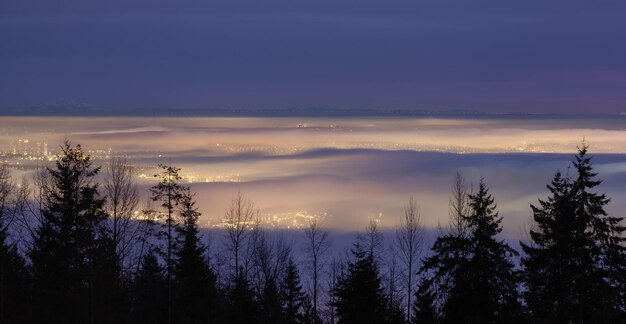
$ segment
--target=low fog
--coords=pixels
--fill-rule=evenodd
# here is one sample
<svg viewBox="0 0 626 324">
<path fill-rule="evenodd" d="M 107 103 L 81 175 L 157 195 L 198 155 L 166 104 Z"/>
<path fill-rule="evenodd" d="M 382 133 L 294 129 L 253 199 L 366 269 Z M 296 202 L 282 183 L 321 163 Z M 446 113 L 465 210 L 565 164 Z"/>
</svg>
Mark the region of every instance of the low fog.
<svg viewBox="0 0 626 324">
<path fill-rule="evenodd" d="M 425 226 L 434 229 L 447 226 L 450 190 L 455 172 L 460 172 L 471 186 L 483 178 L 491 189 L 503 217 L 504 235 L 507 239 L 522 239 L 530 223 L 530 205 L 546 195 L 546 185 L 558 169 L 565 173 L 582 138 L 589 144 L 595 167 L 605 181 L 598 189 L 613 198 L 608 211 L 616 214 L 626 210 L 624 182 L 626 174 L 626 138 L 621 120 L 605 121 L 577 119 L 553 120 L 518 119 L 354 118 L 77 118 L 9 117 L 1 121 L 0 147 L 7 153 L 18 139 L 47 143 L 52 153 L 65 138 L 92 151 L 97 164 L 105 164 L 108 156 L 128 156 L 137 167 L 139 184 L 145 201 L 149 194 L 148 188 L 156 183 L 153 177 L 159 162 L 181 167 L 184 180 L 196 191 L 204 227 L 219 222 L 231 198 L 240 190 L 257 204 L 264 216 L 299 213 L 323 216 L 323 225 L 338 231 L 362 230 L 370 219 L 378 219 L 383 228 L 392 228 L 399 222 L 403 208 L 411 196 L 417 200 Z M 20 164 L 15 176 L 28 175 L 34 166 L 51 162 L 9 160 Z"/>
</svg>

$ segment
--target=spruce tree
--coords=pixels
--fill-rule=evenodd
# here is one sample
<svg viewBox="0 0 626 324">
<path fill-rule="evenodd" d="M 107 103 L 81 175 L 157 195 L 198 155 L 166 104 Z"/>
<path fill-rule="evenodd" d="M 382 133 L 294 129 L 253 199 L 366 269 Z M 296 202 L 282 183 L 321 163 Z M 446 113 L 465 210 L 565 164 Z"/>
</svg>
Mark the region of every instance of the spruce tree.
<svg viewBox="0 0 626 324">
<path fill-rule="evenodd" d="M 294 262 L 290 258 L 281 286 L 281 293 L 283 320 L 284 323 L 294 324 L 303 322 L 303 309 L 304 303 L 307 297 L 305 293 L 303 292 L 299 274 L 297 267 Z"/>
<path fill-rule="evenodd" d="M 384 323 L 395 324 L 402 324 L 406 323 L 405 313 L 402 306 L 399 302 L 395 302 L 388 296 L 386 296 L 387 301 L 385 304 L 386 307 L 384 313 Z"/>
<path fill-rule="evenodd" d="M 478 191 L 469 195 L 470 213 L 465 219 L 468 231 L 466 236 L 448 234 L 440 236 L 432 247 L 433 255 L 425 259 L 419 273 L 422 279 L 416 300 L 417 316 L 425 316 L 435 308 L 438 312 L 437 316 L 443 322 L 455 323 L 459 322 L 470 323 L 509 322 L 520 316 L 520 307 L 518 297 L 518 274 L 511 259 L 518 254 L 503 241 L 495 238 L 501 231 L 501 219 L 496 210 L 496 204 L 485 183 L 481 180 Z M 437 298 L 428 305 L 433 296 Z"/>
<path fill-rule="evenodd" d="M 178 244 L 176 244 L 175 255 L 176 299 L 175 316 L 177 322 L 192 323 L 206 322 L 207 317 L 207 313 L 209 274 L 209 270 L 203 256 L 205 249 L 200 242 L 200 237 L 198 227 L 198 219 L 201 214 L 197 210 L 195 206 L 194 195 L 189 188 L 185 188 L 181 191 L 180 200 L 180 212 L 179 210 L 180 225 L 175 228 L 178 235 Z"/>
<path fill-rule="evenodd" d="M 382 289 L 380 276 L 373 255 L 360 246 L 358 243 L 351 249 L 354 259 L 348 265 L 347 273 L 343 274 L 338 280 L 337 287 L 335 288 L 336 300 L 334 307 L 340 324 L 349 323 L 381 323 L 385 321 L 385 297 Z"/>
<path fill-rule="evenodd" d="M 419 288 L 415 295 L 416 299 L 413 308 L 413 316 L 409 322 L 419 324 L 433 324 L 439 322 L 439 317 L 437 311 L 435 307 L 435 300 L 436 300 L 434 292 L 429 289 L 431 286 L 430 282 L 425 282 L 421 283 Z"/>
<path fill-rule="evenodd" d="M 99 289 L 106 285 L 113 285 L 105 277 L 114 277 L 115 265 L 101 263 L 111 261 L 104 258 L 110 239 L 104 229 L 103 222 L 107 216 L 103 210 L 104 199 L 98 194 L 98 185 L 92 181 L 99 171 L 100 167 L 93 167 L 90 157 L 84 153 L 80 145 L 74 146 L 67 140 L 62 147 L 62 152 L 56 163 L 56 169 L 47 168 L 54 186 L 44 193 L 41 215 L 41 223 L 34 233 L 33 244 L 29 254 L 32 261 L 32 271 L 34 276 L 36 317 L 35 321 L 47 321 L 53 318 L 63 322 L 94 322 L 97 318 L 97 300 L 107 299 L 100 295 L 103 291 Z"/>
<path fill-rule="evenodd" d="M 10 172 L 6 163 L 0 163 L 0 323 L 8 323 L 24 321 L 27 319 L 27 315 L 29 301 L 27 299 L 28 274 L 24 258 L 18 251 L 16 244 L 9 242 L 9 231 L 13 216 L 16 210 L 17 201 L 16 186 L 12 180 Z"/>
<path fill-rule="evenodd" d="M 154 324 L 167 322 L 167 285 L 164 267 L 160 265 L 156 254 L 151 249 L 142 259 L 140 268 L 135 277 L 136 292 L 136 299 L 133 320 L 133 322 L 138 323 Z"/>
<path fill-rule="evenodd" d="M 229 323 L 241 324 L 254 323 L 259 323 L 259 315 L 260 309 L 256 298 L 244 271 L 239 271 L 238 275 L 233 278 L 232 289 L 231 287 L 230 296 Z"/>
<path fill-rule="evenodd" d="M 179 175 L 180 169 L 170 165 L 159 164 L 159 168 L 162 169 L 161 173 L 153 175 L 160 181 L 150 189 L 152 195 L 151 200 L 160 202 L 165 212 L 165 231 L 160 232 L 158 236 L 165 236 L 166 240 L 165 263 L 165 267 L 167 283 L 167 294 L 168 298 L 167 306 L 168 314 L 167 312 L 168 323 L 172 323 L 173 283 L 172 285 L 174 266 L 172 257 L 175 242 L 174 233 L 177 224 L 175 216 L 176 208 L 179 204 L 184 187 L 177 182 L 183 178 Z"/>
<path fill-rule="evenodd" d="M 18 251 L 16 245 L 7 244 L 6 226 L 4 229 L 0 229 L 0 323 L 13 323 L 24 322 L 28 319 L 27 315 L 29 310 L 28 290 L 29 279 L 28 272 L 25 261 Z"/>
<path fill-rule="evenodd" d="M 522 260 L 526 288 L 525 298 L 532 319 L 538 322 L 613 322 L 626 320 L 624 303 L 626 263 L 626 256 L 623 233 L 625 228 L 620 224 L 623 218 L 608 216 L 604 208 L 610 200 L 603 194 L 598 194 L 593 191 L 602 182 L 595 179 L 597 175 L 592 169 L 591 158 L 587 156 L 587 146 L 583 144 L 572 164 L 574 171 L 573 177 L 564 177 L 558 171 L 548 187 L 550 194 L 547 200 L 539 200 L 539 206 L 531 205 L 536 228 L 530 231 L 531 244 L 520 243 L 526 255 Z"/>
<path fill-rule="evenodd" d="M 279 288 L 275 280 L 267 280 L 264 284 L 261 293 L 261 309 L 260 318 L 262 323 L 280 323 L 282 320 L 282 305 L 280 293 Z"/>
</svg>

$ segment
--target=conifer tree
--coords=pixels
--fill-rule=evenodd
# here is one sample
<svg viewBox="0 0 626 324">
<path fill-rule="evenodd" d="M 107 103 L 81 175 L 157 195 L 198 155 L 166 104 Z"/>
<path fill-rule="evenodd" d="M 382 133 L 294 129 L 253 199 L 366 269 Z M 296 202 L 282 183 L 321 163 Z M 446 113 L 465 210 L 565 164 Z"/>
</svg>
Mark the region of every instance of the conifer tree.
<svg viewBox="0 0 626 324">
<path fill-rule="evenodd" d="M 506 322 L 514 320 L 520 313 L 517 287 L 518 277 L 511 259 L 518 254 L 504 242 L 495 238 L 501 231 L 501 218 L 496 211 L 496 205 L 484 182 L 481 180 L 478 191 L 468 196 L 471 212 L 465 219 L 468 231 L 466 237 L 450 234 L 440 236 L 432 246 L 433 255 L 425 259 L 420 272 L 422 279 L 418 292 L 416 309 L 420 312 L 415 316 L 424 316 L 434 308 L 438 311 L 437 317 L 443 322 L 485 323 L 490 322 Z M 431 306 L 427 303 L 431 296 L 437 297 Z"/>
<path fill-rule="evenodd" d="M 167 319 L 167 285 L 164 267 L 160 265 L 157 256 L 151 249 L 142 259 L 140 268 L 136 276 L 135 281 L 137 292 L 136 296 L 137 300 L 134 312 L 133 322 L 150 324 L 162 323 L 166 323 Z"/>
<path fill-rule="evenodd" d="M 405 314 L 402 306 L 397 302 L 395 302 L 386 295 L 386 300 L 384 314 L 384 323 L 395 324 L 402 324 L 406 323 Z"/>
<path fill-rule="evenodd" d="M 15 212 L 16 198 L 15 192 L 16 188 L 12 180 L 8 167 L 5 163 L 0 163 L 0 322 L 18 322 L 22 319 L 26 319 L 27 307 L 28 303 L 27 298 L 27 285 L 28 275 L 24 259 L 19 253 L 15 244 L 8 243 L 8 234 L 12 219 Z"/>
<path fill-rule="evenodd" d="M 435 307 L 435 303 L 436 299 L 433 291 L 429 289 L 431 286 L 430 282 L 422 282 L 418 290 L 415 295 L 416 299 L 413 308 L 413 316 L 410 323 L 423 324 L 433 324 L 439 322 L 439 317 L 437 311 Z"/>
<path fill-rule="evenodd" d="M 233 278 L 233 285 L 230 292 L 230 297 L 229 322 L 237 324 L 255 323 L 259 323 L 259 311 L 260 313 L 258 302 L 254 295 L 254 293 L 246 276 L 244 271 L 239 271 L 238 276 Z"/>
<path fill-rule="evenodd" d="M 352 250 L 354 260 L 349 263 L 347 271 L 344 275 L 339 278 L 337 286 L 335 289 L 336 301 L 334 305 L 338 319 L 338 323 L 381 323 L 385 321 L 385 298 L 381 284 L 381 279 L 373 256 L 357 243 Z"/>
<path fill-rule="evenodd" d="M 172 284 L 174 267 L 172 255 L 175 241 L 173 235 L 177 224 L 175 216 L 176 208 L 179 204 L 184 187 L 177 182 L 183 178 L 179 174 L 180 169 L 170 165 L 159 164 L 159 168 L 163 169 L 160 173 L 153 176 L 159 180 L 157 185 L 153 186 L 150 190 L 152 194 L 151 200 L 161 202 L 161 206 L 165 209 L 165 226 L 166 230 L 163 234 L 166 238 L 167 244 L 166 248 L 165 265 L 167 284 L 167 291 L 168 301 L 167 305 L 168 315 L 168 323 L 172 323 L 172 306 L 173 298 Z"/>
<path fill-rule="evenodd" d="M 28 301 L 27 294 L 28 275 L 25 261 L 18 251 L 16 244 L 9 243 L 9 229 L 16 211 L 17 200 L 16 187 L 11 177 L 8 167 L 6 163 L 0 163 L 0 322 L 4 323 L 19 322 L 26 319 Z"/>
<path fill-rule="evenodd" d="M 93 322 L 96 318 L 97 301 L 100 293 L 104 291 L 97 288 L 112 284 L 104 277 L 114 277 L 115 265 L 109 264 L 107 249 L 111 244 L 103 225 L 106 215 L 103 209 L 104 199 L 98 194 L 98 185 L 92 181 L 99 171 L 100 167 L 93 167 L 90 157 L 84 153 L 80 145 L 74 146 L 67 140 L 62 147 L 62 152 L 56 163 L 56 169 L 47 168 L 53 182 L 53 188 L 46 191 L 41 212 L 41 223 L 34 233 L 33 245 L 29 253 L 31 259 L 36 291 L 35 296 L 37 321 L 45 321 L 54 318 L 64 322 Z"/>
<path fill-rule="evenodd" d="M 24 259 L 18 251 L 16 245 L 10 245 L 6 243 L 6 233 L 0 231 L 0 323 L 16 323 L 23 322 L 30 317 L 27 316 L 29 310 L 29 297 L 30 289 L 28 289 L 29 279 L 28 269 Z"/>
<path fill-rule="evenodd" d="M 280 323 L 282 320 L 282 305 L 280 293 L 279 289 L 275 280 L 269 280 L 264 283 L 261 294 L 261 310 L 260 315 L 262 323 Z"/>
<path fill-rule="evenodd" d="M 198 227 L 198 219 L 201 214 L 197 210 L 195 206 L 194 194 L 187 188 L 183 188 L 180 194 L 180 212 L 179 210 L 180 225 L 175 228 L 178 235 L 175 254 L 176 300 L 176 316 L 177 322 L 192 323 L 206 322 L 207 316 L 209 269 L 203 257 L 205 250 L 200 241 L 200 237 Z"/>
<path fill-rule="evenodd" d="M 522 260 L 526 288 L 525 297 L 531 317 L 536 321 L 563 322 L 613 322 L 626 320 L 624 303 L 626 263 L 626 254 L 623 233 L 625 229 L 620 223 L 624 218 L 608 216 L 604 209 L 610 200 L 603 194 L 598 194 L 593 191 L 601 182 L 595 179 L 596 175 L 591 165 L 591 158 L 587 156 L 587 146 L 583 144 L 573 162 L 574 177 L 563 177 L 561 173 L 557 172 L 548 188 L 550 195 L 547 200 L 539 200 L 539 206 L 531 205 L 536 228 L 530 231 L 531 243 L 520 243 L 526 255 Z"/>
<path fill-rule="evenodd" d="M 281 295 L 284 323 L 294 324 L 303 322 L 303 309 L 304 303 L 307 298 L 306 294 L 303 291 L 298 270 L 294 262 L 290 258 L 281 286 Z"/>
</svg>

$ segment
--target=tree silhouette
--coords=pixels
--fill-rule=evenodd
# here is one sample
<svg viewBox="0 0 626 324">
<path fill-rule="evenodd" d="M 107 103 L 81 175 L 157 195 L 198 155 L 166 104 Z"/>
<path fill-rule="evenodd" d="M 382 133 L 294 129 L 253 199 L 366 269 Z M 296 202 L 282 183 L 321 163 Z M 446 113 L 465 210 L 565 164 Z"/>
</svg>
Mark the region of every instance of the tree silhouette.
<svg viewBox="0 0 626 324">
<path fill-rule="evenodd" d="M 257 299 L 255 298 L 254 293 L 250 286 L 250 284 L 243 271 L 238 271 L 239 275 L 233 278 L 233 285 L 231 289 L 229 297 L 230 301 L 230 305 L 228 321 L 230 323 L 242 324 L 251 323 L 259 323 L 259 313 L 260 311 Z"/>
<path fill-rule="evenodd" d="M 406 313 L 405 317 L 408 321 L 411 317 L 411 296 L 414 292 L 415 281 L 414 279 L 420 256 L 423 243 L 423 227 L 421 223 L 421 218 L 416 201 L 411 197 L 404 209 L 404 218 L 396 229 L 396 245 L 398 248 L 400 260 L 404 266 L 404 272 L 406 296 Z"/>
<path fill-rule="evenodd" d="M 295 324 L 304 322 L 303 309 L 305 301 L 307 297 L 303 291 L 298 270 L 292 259 L 290 259 L 288 263 L 285 275 L 281 284 L 281 295 L 283 319 L 284 323 Z"/>
<path fill-rule="evenodd" d="M 460 172 L 456 172 L 454 176 L 453 184 L 451 188 L 451 196 L 449 200 L 449 205 L 450 231 L 458 236 L 465 237 L 467 230 L 467 225 L 466 218 L 471 212 L 471 208 L 469 204 L 469 198 L 470 190 L 469 190 L 465 180 Z"/>
<path fill-rule="evenodd" d="M 380 323 L 385 322 L 385 297 L 381 285 L 381 279 L 376 264 L 372 255 L 357 242 L 351 251 L 354 260 L 349 262 L 347 272 L 339 278 L 337 286 L 335 289 L 336 298 L 335 307 L 339 323 Z"/>
<path fill-rule="evenodd" d="M 517 288 L 518 276 L 511 259 L 518 254 L 505 243 L 494 237 L 501 232 L 501 218 L 496 211 L 496 206 L 493 198 L 489 193 L 486 184 L 481 180 L 478 191 L 474 194 L 469 195 L 471 214 L 466 218 L 468 233 L 467 237 L 461 237 L 454 234 L 441 235 L 432 246 L 433 255 L 425 259 L 420 272 L 423 277 L 418 291 L 424 296 L 418 296 L 416 301 L 417 317 L 425 316 L 434 309 L 440 310 L 438 316 L 444 322 L 454 323 L 459 322 L 471 323 L 504 322 L 512 321 L 519 316 L 519 304 Z M 437 297 L 432 306 L 425 304 L 433 295 Z"/>
<path fill-rule="evenodd" d="M 173 233 L 177 223 L 174 215 L 182 194 L 184 187 L 177 182 L 183 178 L 179 174 L 180 169 L 169 165 L 159 164 L 159 168 L 162 169 L 161 173 L 153 175 L 160 181 L 150 189 L 152 200 L 160 202 L 166 213 L 165 225 L 166 229 L 165 234 L 167 242 L 166 251 L 166 271 L 168 299 L 167 307 L 168 311 L 168 323 L 172 322 L 172 302 L 173 300 L 172 285 L 173 263 L 172 256 L 174 240 Z"/>
<path fill-rule="evenodd" d="M 436 303 L 436 298 L 435 293 L 431 290 L 432 284 L 429 282 L 423 282 L 415 293 L 416 297 L 413 307 L 413 312 L 414 314 L 411 319 L 410 323 L 428 324 L 433 323 L 439 323 L 440 318 L 435 305 Z"/>
<path fill-rule="evenodd" d="M 103 181 L 103 187 L 106 198 L 105 208 L 109 219 L 108 223 L 111 236 L 115 246 L 115 252 L 123 267 L 129 267 L 131 261 L 129 257 L 132 253 L 140 233 L 140 229 L 137 222 L 133 219 L 135 210 L 139 202 L 139 192 L 134 178 L 137 173 L 127 158 L 112 157 L 105 169 L 106 175 Z"/>
<path fill-rule="evenodd" d="M 282 317 L 282 304 L 280 292 L 280 281 L 283 276 L 288 265 L 291 250 L 289 246 L 285 241 L 282 235 L 276 236 L 272 236 L 264 230 L 259 220 L 257 220 L 252 238 L 253 243 L 252 248 L 254 264 L 254 275 L 256 288 L 258 291 L 261 309 L 261 321 L 265 323 L 277 323 L 281 321 Z"/>
<path fill-rule="evenodd" d="M 591 191 L 602 182 L 595 179 L 596 175 L 591 165 L 591 158 L 587 157 L 587 147 L 584 142 L 573 162 L 574 178 L 563 177 L 561 173 L 557 172 L 548 188 L 550 195 L 547 200 L 539 200 L 539 206 L 531 205 L 536 228 L 530 231 L 531 244 L 520 242 L 526 256 L 522 259 L 526 289 L 525 298 L 531 317 L 536 321 L 563 322 L 616 322 L 626 320 L 624 304 L 626 261 L 623 232 L 625 228 L 619 224 L 624 218 L 608 216 L 604 209 L 609 200 L 606 196 Z"/>
<path fill-rule="evenodd" d="M 240 275 L 239 273 L 242 267 L 240 262 L 245 245 L 251 232 L 250 230 L 250 224 L 258 217 L 258 210 L 250 199 L 245 198 L 239 190 L 237 194 L 231 201 L 231 203 L 225 213 L 226 231 L 227 240 L 226 241 L 227 247 L 232 253 L 234 261 L 234 277 L 239 279 Z M 245 273 L 244 277 L 248 275 Z"/>
<path fill-rule="evenodd" d="M 115 266 L 116 262 L 108 257 L 112 243 L 104 229 L 103 222 L 106 217 L 103 207 L 105 200 L 98 194 L 98 185 L 92 181 L 101 168 L 93 167 L 89 155 L 85 155 L 80 145 L 74 146 L 67 140 L 61 148 L 62 152 L 57 161 L 55 169 L 47 169 L 51 177 L 53 187 L 46 191 L 41 212 L 42 222 L 34 232 L 33 245 L 29 253 L 31 259 L 36 295 L 37 321 L 45 321 L 54 318 L 64 322 L 94 322 L 96 318 L 96 302 L 100 293 L 109 289 L 98 290 L 97 284 L 101 284 L 103 288 L 112 283 L 103 277 L 114 277 Z"/>
<path fill-rule="evenodd" d="M 183 188 L 180 194 L 179 209 L 180 226 L 175 227 L 178 235 L 174 253 L 175 257 L 176 296 L 175 300 L 176 312 L 175 317 L 177 322 L 192 323 L 205 322 L 207 318 L 208 290 L 214 288 L 209 286 L 209 270 L 204 258 L 205 247 L 201 245 L 198 227 L 198 219 L 201 214 L 196 210 L 194 194 L 188 188 Z"/>
<path fill-rule="evenodd" d="M 404 218 L 396 231 L 389 258 L 382 258 L 383 237 L 376 222 L 370 222 L 365 235 L 359 234 L 346 263 L 334 261 L 328 274 L 323 268 L 332 251 L 328 232 L 313 222 L 304 230 L 305 258 L 300 266 L 291 257 L 291 243 L 260 225 L 259 210 L 239 192 L 226 211 L 224 245 L 227 250 L 214 252 L 202 245 L 196 197 L 189 187 L 178 184 L 180 169 L 160 164 L 159 183 L 150 189 L 152 201 L 160 203 L 161 211 L 146 206 L 142 222 L 131 217 L 136 195 L 128 162 L 120 159 L 103 181 L 108 202 L 100 195 L 97 180 L 100 171 L 80 146 L 65 142 L 54 167 L 35 173 L 35 191 L 25 182 L 19 187 L 14 184 L 6 164 L 0 164 L 0 323 L 170 323 L 373 323 L 505 323 L 521 321 L 567 323 L 626 323 L 626 231 L 622 218 L 608 215 L 605 209 L 610 199 L 596 192 L 600 182 L 583 143 L 572 164 L 571 177 L 557 172 L 548 186 L 549 197 L 532 206 L 534 223 L 529 242 L 521 242 L 523 271 L 516 271 L 513 260 L 518 254 L 498 236 L 503 230 L 495 201 L 482 179 L 476 193 L 469 193 L 460 174 L 455 177 L 450 204 L 450 230 L 442 231 L 416 273 L 423 234 L 416 202 L 412 198 L 405 208 Z M 399 298 L 396 287 L 396 256 L 406 281 L 407 299 Z M 121 258 L 132 264 L 133 271 L 122 273 Z M 311 283 L 310 297 L 302 290 L 303 282 Z M 159 239 L 167 238 L 167 251 L 162 250 Z M 328 306 L 329 312 L 320 312 L 318 302 Z M 157 234 L 152 229 L 160 220 L 164 220 Z M 299 270 L 307 269 L 308 277 L 301 280 Z M 133 237 L 142 239 L 134 249 Z M 30 241 L 19 236 L 30 232 Z M 330 289 L 325 297 L 321 285 Z M 220 271 L 230 271 L 229 276 L 221 276 Z"/>
<path fill-rule="evenodd" d="M 312 283 L 311 292 L 313 313 L 316 318 L 318 315 L 318 294 L 320 286 L 319 281 L 320 274 L 324 265 L 324 255 L 330 249 L 330 244 L 328 232 L 322 229 L 319 225 L 316 220 L 312 220 L 304 230 L 305 238 L 306 238 L 305 251 L 308 257 L 307 264 L 309 272 L 311 276 Z"/>
<path fill-rule="evenodd" d="M 19 254 L 16 244 L 12 244 L 8 242 L 8 236 L 9 228 L 15 217 L 18 202 L 17 189 L 12 180 L 8 167 L 6 163 L 0 163 L 0 322 L 19 322 L 19 319 L 23 319 L 28 310 L 28 295 L 29 291 L 26 288 L 28 284 L 28 273 L 24 258 Z"/>
<path fill-rule="evenodd" d="M 150 324 L 163 323 L 167 323 L 167 282 L 164 268 L 160 265 L 156 254 L 151 250 L 142 259 L 140 268 L 135 278 L 135 282 L 137 289 L 136 299 L 137 298 L 136 306 L 133 322 Z"/>
</svg>

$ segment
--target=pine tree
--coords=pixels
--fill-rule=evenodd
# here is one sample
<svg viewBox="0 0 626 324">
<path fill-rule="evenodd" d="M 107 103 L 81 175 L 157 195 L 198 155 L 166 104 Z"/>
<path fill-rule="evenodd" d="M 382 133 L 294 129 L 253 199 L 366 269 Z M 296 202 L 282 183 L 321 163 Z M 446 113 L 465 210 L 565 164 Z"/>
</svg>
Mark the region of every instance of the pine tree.
<svg viewBox="0 0 626 324">
<path fill-rule="evenodd" d="M 160 265 L 157 257 L 153 250 L 143 257 L 140 268 L 136 275 L 135 282 L 137 291 L 133 322 L 150 324 L 163 323 L 167 322 L 167 285 L 164 267 Z"/>
<path fill-rule="evenodd" d="M 205 249 L 200 242 L 200 237 L 198 227 L 198 219 L 201 214 L 197 210 L 195 206 L 194 194 L 187 188 L 183 188 L 180 195 L 180 206 L 179 217 L 182 223 L 175 228 L 178 235 L 178 243 L 174 252 L 175 256 L 176 298 L 176 316 L 177 322 L 192 323 L 206 322 L 207 314 L 209 270 L 203 257 Z"/>
<path fill-rule="evenodd" d="M 238 324 L 257 323 L 259 322 L 259 312 L 260 312 L 258 303 L 250 286 L 250 284 L 243 271 L 239 271 L 238 276 L 233 278 L 233 285 L 230 294 L 229 322 Z"/>
<path fill-rule="evenodd" d="M 0 163 L 0 322 L 15 323 L 26 320 L 27 308 L 28 303 L 27 296 L 28 274 L 24 258 L 20 255 L 15 244 L 9 243 L 9 231 L 12 217 L 15 212 L 17 203 L 16 186 L 12 180 L 10 172 L 6 163 Z"/>
<path fill-rule="evenodd" d="M 525 297 L 531 317 L 536 321 L 565 322 L 614 322 L 626 320 L 624 302 L 626 263 L 623 232 L 625 228 L 619 224 L 624 218 L 608 216 L 604 209 L 610 200 L 605 196 L 591 191 L 602 182 L 595 179 L 596 175 L 591 165 L 591 158 L 587 157 L 587 147 L 584 143 L 573 162 L 574 178 L 564 177 L 558 171 L 548 187 L 551 196 L 546 200 L 539 200 L 539 206 L 531 205 L 536 229 L 529 231 L 532 244 L 520 243 L 526 255 L 522 260 L 525 283 L 527 287 Z"/>
<path fill-rule="evenodd" d="M 419 316 L 425 316 L 434 309 L 439 310 L 437 316 L 444 322 L 484 323 L 491 322 L 509 322 L 520 316 L 517 286 L 518 276 L 511 259 L 518 254 L 504 242 L 495 238 L 501 231 L 501 218 L 496 211 L 496 205 L 484 182 L 481 180 L 478 191 L 469 195 L 471 214 L 465 218 L 468 232 L 465 237 L 451 234 L 439 236 L 432 248 L 433 255 L 425 259 L 420 272 L 422 279 L 418 293 L 415 308 L 420 311 Z M 432 296 L 438 298 L 428 305 Z"/>
<path fill-rule="evenodd" d="M 263 288 L 261 294 L 261 323 L 280 323 L 282 320 L 282 305 L 280 293 L 279 289 L 275 280 L 269 280 L 264 283 Z"/>
<path fill-rule="evenodd" d="M 165 208 L 165 226 L 166 230 L 160 235 L 166 237 L 167 244 L 166 248 L 165 265 L 167 284 L 168 288 L 167 291 L 168 301 L 167 306 L 168 314 L 167 312 L 168 323 L 172 323 L 172 309 L 173 295 L 172 282 L 174 269 L 172 254 L 174 247 L 174 238 L 173 233 L 177 225 L 175 217 L 176 206 L 179 204 L 184 187 L 177 182 L 183 178 L 179 174 L 180 169 L 170 165 L 158 164 L 162 170 L 160 174 L 155 174 L 154 177 L 159 179 L 159 183 L 151 188 L 152 200 L 161 202 L 161 207 Z"/>
<path fill-rule="evenodd" d="M 384 314 L 384 322 L 391 324 L 402 324 L 406 323 L 405 314 L 402 305 L 398 302 L 392 301 L 394 300 L 388 297 L 390 296 L 386 296 L 386 300 Z"/>
<path fill-rule="evenodd" d="M 573 216 L 574 208 L 572 201 L 571 181 L 557 172 L 548 188 L 552 196 L 545 200 L 539 200 L 540 207 L 531 205 L 534 220 L 538 228 L 529 232 L 534 245 L 532 246 L 521 243 L 522 248 L 526 255 L 522 260 L 524 267 L 524 278 L 527 289 L 525 293 L 525 300 L 533 318 L 549 321 L 562 322 L 567 322 L 567 318 L 574 313 L 575 307 L 572 299 L 573 295 L 571 280 L 579 270 L 575 264 L 576 240 L 574 234 L 574 220 Z"/>
<path fill-rule="evenodd" d="M 352 250 L 354 260 L 349 263 L 347 271 L 343 276 L 339 278 L 337 286 L 335 289 L 336 299 L 335 308 L 338 319 L 338 323 L 381 323 L 385 321 L 385 297 L 381 285 L 381 279 L 373 255 L 370 254 L 357 243 Z"/>
<path fill-rule="evenodd" d="M 425 281 L 420 284 L 418 291 L 415 293 L 416 298 L 413 309 L 413 316 L 410 323 L 423 324 L 431 324 L 438 323 L 439 319 L 435 305 L 436 298 L 434 293 L 430 290 L 431 282 Z"/>
<path fill-rule="evenodd" d="M 19 253 L 16 246 L 7 244 L 6 239 L 6 229 L 0 229 L 0 323 L 12 323 L 25 322 L 27 318 L 29 300 L 28 299 L 28 285 L 29 281 L 28 272 L 24 258 Z"/>
<path fill-rule="evenodd" d="M 281 294 L 283 319 L 284 323 L 292 324 L 301 323 L 303 322 L 303 309 L 304 303 L 307 297 L 303 291 L 298 270 L 294 262 L 290 258 L 281 287 Z"/>
<path fill-rule="evenodd" d="M 98 194 L 98 185 L 92 181 L 99 171 L 100 167 L 93 167 L 89 155 L 85 155 L 80 145 L 73 146 L 66 140 L 54 169 L 47 169 L 53 181 L 53 187 L 43 198 L 43 207 L 41 211 L 42 222 L 35 231 L 32 248 L 29 252 L 34 277 L 37 321 L 44 321 L 54 318 L 64 322 L 93 322 L 96 318 L 97 304 L 101 291 L 98 286 L 115 284 L 104 278 L 116 276 L 108 271 L 115 270 L 115 265 L 100 263 L 110 261 L 101 257 L 108 254 L 105 250 L 110 244 L 103 225 L 106 215 L 103 210 L 104 199 Z"/>
</svg>

